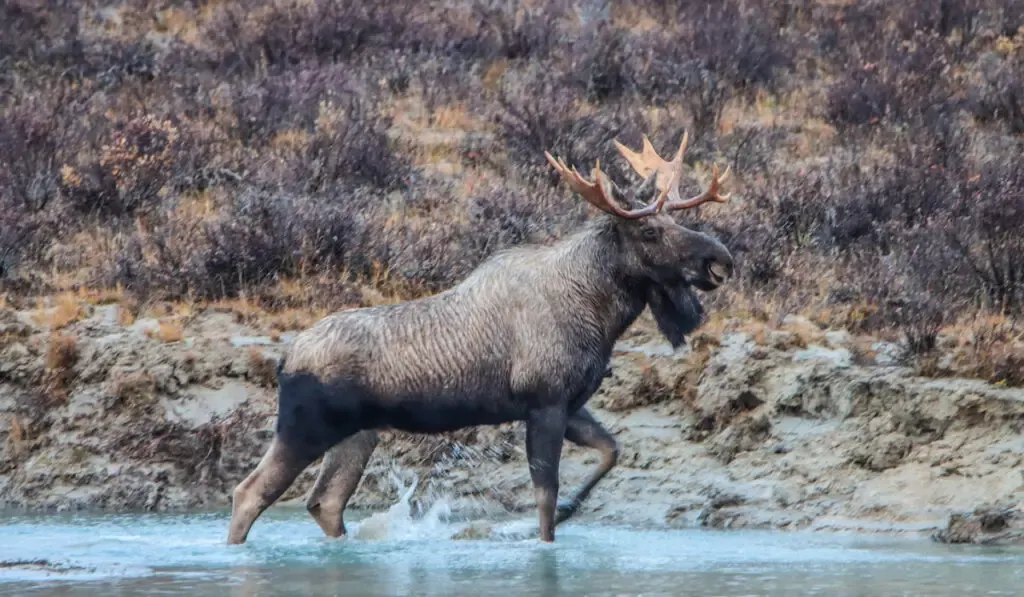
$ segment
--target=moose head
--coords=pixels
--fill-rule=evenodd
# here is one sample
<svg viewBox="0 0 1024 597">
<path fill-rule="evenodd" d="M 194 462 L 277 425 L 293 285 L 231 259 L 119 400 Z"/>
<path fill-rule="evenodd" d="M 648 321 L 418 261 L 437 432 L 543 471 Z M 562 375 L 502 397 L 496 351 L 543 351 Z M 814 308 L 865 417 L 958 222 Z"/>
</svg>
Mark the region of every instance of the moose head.
<svg viewBox="0 0 1024 597">
<path fill-rule="evenodd" d="M 725 203 L 730 195 L 720 193 L 721 184 L 728 178 L 729 168 L 720 176 L 717 165 L 713 168 L 712 181 L 704 192 L 692 197 L 681 198 L 678 186 L 683 173 L 683 157 L 688 143 L 688 133 L 684 133 L 678 150 L 670 161 L 660 157 L 646 135 L 639 153 L 614 140 L 616 148 L 643 181 L 630 190 L 623 191 L 601 171 L 599 159 L 595 166 L 592 181 L 586 179 L 573 167 L 545 152 L 546 158 L 574 192 L 609 216 L 617 238 L 616 257 L 622 265 L 626 276 L 645 287 L 649 306 L 661 331 L 674 347 L 699 325 L 704 310 L 693 290 L 713 291 L 733 275 L 733 258 L 725 246 L 712 236 L 679 225 L 670 214 L 675 211 L 693 208 L 708 202 Z M 645 203 L 644 196 L 654 198 Z"/>
</svg>

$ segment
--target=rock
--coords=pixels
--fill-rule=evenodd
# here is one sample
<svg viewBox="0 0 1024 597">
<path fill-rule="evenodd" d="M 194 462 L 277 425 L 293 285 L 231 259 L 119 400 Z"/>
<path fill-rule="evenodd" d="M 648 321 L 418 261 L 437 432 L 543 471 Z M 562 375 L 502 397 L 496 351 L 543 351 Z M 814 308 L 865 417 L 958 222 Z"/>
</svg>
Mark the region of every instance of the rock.
<svg viewBox="0 0 1024 597">
<path fill-rule="evenodd" d="M 880 472 L 897 466 L 910 451 L 912 447 L 912 443 L 908 437 L 900 433 L 889 433 L 875 438 L 863 445 L 855 447 L 853 451 L 852 461 L 856 464 L 872 471 Z"/>
<path fill-rule="evenodd" d="M 641 370 L 639 377 L 628 391 L 607 394 L 600 399 L 601 407 L 611 412 L 620 412 L 667 401 L 673 398 L 673 389 L 663 382 L 657 368 L 650 366 Z"/>
<path fill-rule="evenodd" d="M 779 376 L 779 382 L 775 387 L 775 410 L 785 415 L 819 417 L 834 416 L 841 413 L 840 402 L 836 400 L 837 378 L 841 375 L 840 370 L 847 368 L 830 361 L 808 363 L 807 367 L 798 368 Z"/>
<path fill-rule="evenodd" d="M 844 330 L 831 330 L 825 333 L 825 339 L 828 346 L 834 349 L 840 349 L 840 348 L 849 350 L 854 344 L 853 336 L 848 332 Z"/>
<path fill-rule="evenodd" d="M 787 351 L 796 348 L 806 348 L 806 343 L 801 336 L 794 332 L 786 330 L 771 330 L 767 336 L 767 345 L 777 350 Z"/>
<path fill-rule="evenodd" d="M 796 352 L 793 356 L 794 361 L 823 361 L 834 366 L 844 368 L 853 365 L 853 355 L 847 348 L 831 349 L 816 345 L 810 345 L 806 349 Z"/>
<path fill-rule="evenodd" d="M 744 497 L 737 494 L 726 492 L 720 492 L 712 495 L 696 518 L 699 525 L 703 527 L 716 528 L 727 528 L 738 515 L 735 511 L 731 513 L 726 510 L 742 505 L 745 501 Z"/>
<path fill-rule="evenodd" d="M 725 463 L 731 462 L 736 455 L 740 453 L 757 449 L 769 436 L 771 429 L 771 424 L 766 415 L 761 414 L 756 416 L 743 416 L 734 421 L 732 425 L 715 436 L 710 442 L 708 448 L 709 453 Z"/>
<path fill-rule="evenodd" d="M 171 394 L 175 393 L 178 387 L 176 379 L 174 375 L 174 369 L 172 365 L 167 363 L 161 363 L 148 368 L 148 372 L 154 381 L 158 390 L 164 391 Z"/>
<path fill-rule="evenodd" d="M 903 359 L 903 350 L 896 344 L 888 342 L 876 342 L 871 345 L 871 349 L 875 354 L 875 361 L 878 365 L 885 366 L 895 366 L 900 364 Z"/>
<path fill-rule="evenodd" d="M 933 534 L 932 538 L 935 542 L 954 544 L 1024 544 L 1024 514 L 1014 506 L 993 506 L 985 505 L 966 513 L 955 513 L 950 515 L 946 528 Z"/>
<path fill-rule="evenodd" d="M 774 484 L 771 489 L 771 498 L 780 508 L 788 508 L 800 502 L 803 498 L 803 492 L 802 488 L 793 483 L 782 482 Z"/>
<path fill-rule="evenodd" d="M 490 537 L 494 534 L 494 527 L 488 523 L 480 521 L 474 521 L 450 537 L 453 540 L 469 540 L 486 539 Z"/>
<path fill-rule="evenodd" d="M 7 374 L 15 370 L 26 360 L 31 358 L 31 353 L 27 347 L 23 344 L 15 342 L 6 347 L 0 355 L 0 373 Z"/>
<path fill-rule="evenodd" d="M 43 559 L 35 559 L 33 560 L 12 560 L 0 561 L 0 569 L 13 569 L 39 571 L 44 571 L 48 573 L 62 573 L 87 570 L 83 567 L 66 564 L 53 562 Z"/>
</svg>

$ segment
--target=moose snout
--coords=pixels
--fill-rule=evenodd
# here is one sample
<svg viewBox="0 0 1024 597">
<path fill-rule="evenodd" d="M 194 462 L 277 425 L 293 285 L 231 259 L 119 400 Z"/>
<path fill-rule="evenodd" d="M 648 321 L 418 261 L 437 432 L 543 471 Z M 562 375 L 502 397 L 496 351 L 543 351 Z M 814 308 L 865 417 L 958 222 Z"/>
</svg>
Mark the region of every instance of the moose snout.
<svg viewBox="0 0 1024 597">
<path fill-rule="evenodd" d="M 705 266 L 711 280 L 715 285 L 719 285 L 731 278 L 734 272 L 734 267 L 732 259 L 730 255 L 727 254 L 722 256 L 714 257 L 706 259 Z"/>
</svg>

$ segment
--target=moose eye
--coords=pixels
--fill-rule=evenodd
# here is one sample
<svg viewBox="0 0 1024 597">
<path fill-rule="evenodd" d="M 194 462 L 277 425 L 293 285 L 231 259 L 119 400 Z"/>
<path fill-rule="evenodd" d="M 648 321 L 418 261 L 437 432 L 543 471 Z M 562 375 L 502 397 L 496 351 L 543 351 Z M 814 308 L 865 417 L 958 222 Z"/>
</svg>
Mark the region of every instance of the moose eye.
<svg viewBox="0 0 1024 597">
<path fill-rule="evenodd" d="M 650 227 L 644 227 L 642 230 L 642 238 L 646 241 L 655 241 L 659 240 L 660 236 L 659 232 L 657 229 Z"/>
</svg>

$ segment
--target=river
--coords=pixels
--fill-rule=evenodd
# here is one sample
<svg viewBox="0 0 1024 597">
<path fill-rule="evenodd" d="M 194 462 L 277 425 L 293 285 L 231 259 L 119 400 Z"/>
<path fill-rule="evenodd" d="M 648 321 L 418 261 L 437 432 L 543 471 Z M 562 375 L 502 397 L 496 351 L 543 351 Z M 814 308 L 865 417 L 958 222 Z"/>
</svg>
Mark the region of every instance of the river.
<svg viewBox="0 0 1024 597">
<path fill-rule="evenodd" d="M 640 529 L 577 521 L 559 528 L 556 544 L 543 544 L 520 533 L 531 532 L 536 522 L 531 514 L 495 526 L 482 538 L 458 541 L 451 536 L 461 527 L 434 512 L 414 519 L 387 513 L 350 524 L 351 536 L 343 540 L 326 540 L 303 510 L 276 506 L 257 522 L 246 545 L 228 547 L 224 543 L 229 514 L 223 511 L 187 514 L 0 514 L 0 595 L 52 596 L 185 595 L 195 596 L 320 595 L 371 596 L 429 595 L 467 597 L 516 595 L 617 597 L 631 595 L 660 596 L 930 596 L 1019 595 L 1024 583 L 1024 549 L 937 545 L 919 538 L 776 532 Z"/>
</svg>

